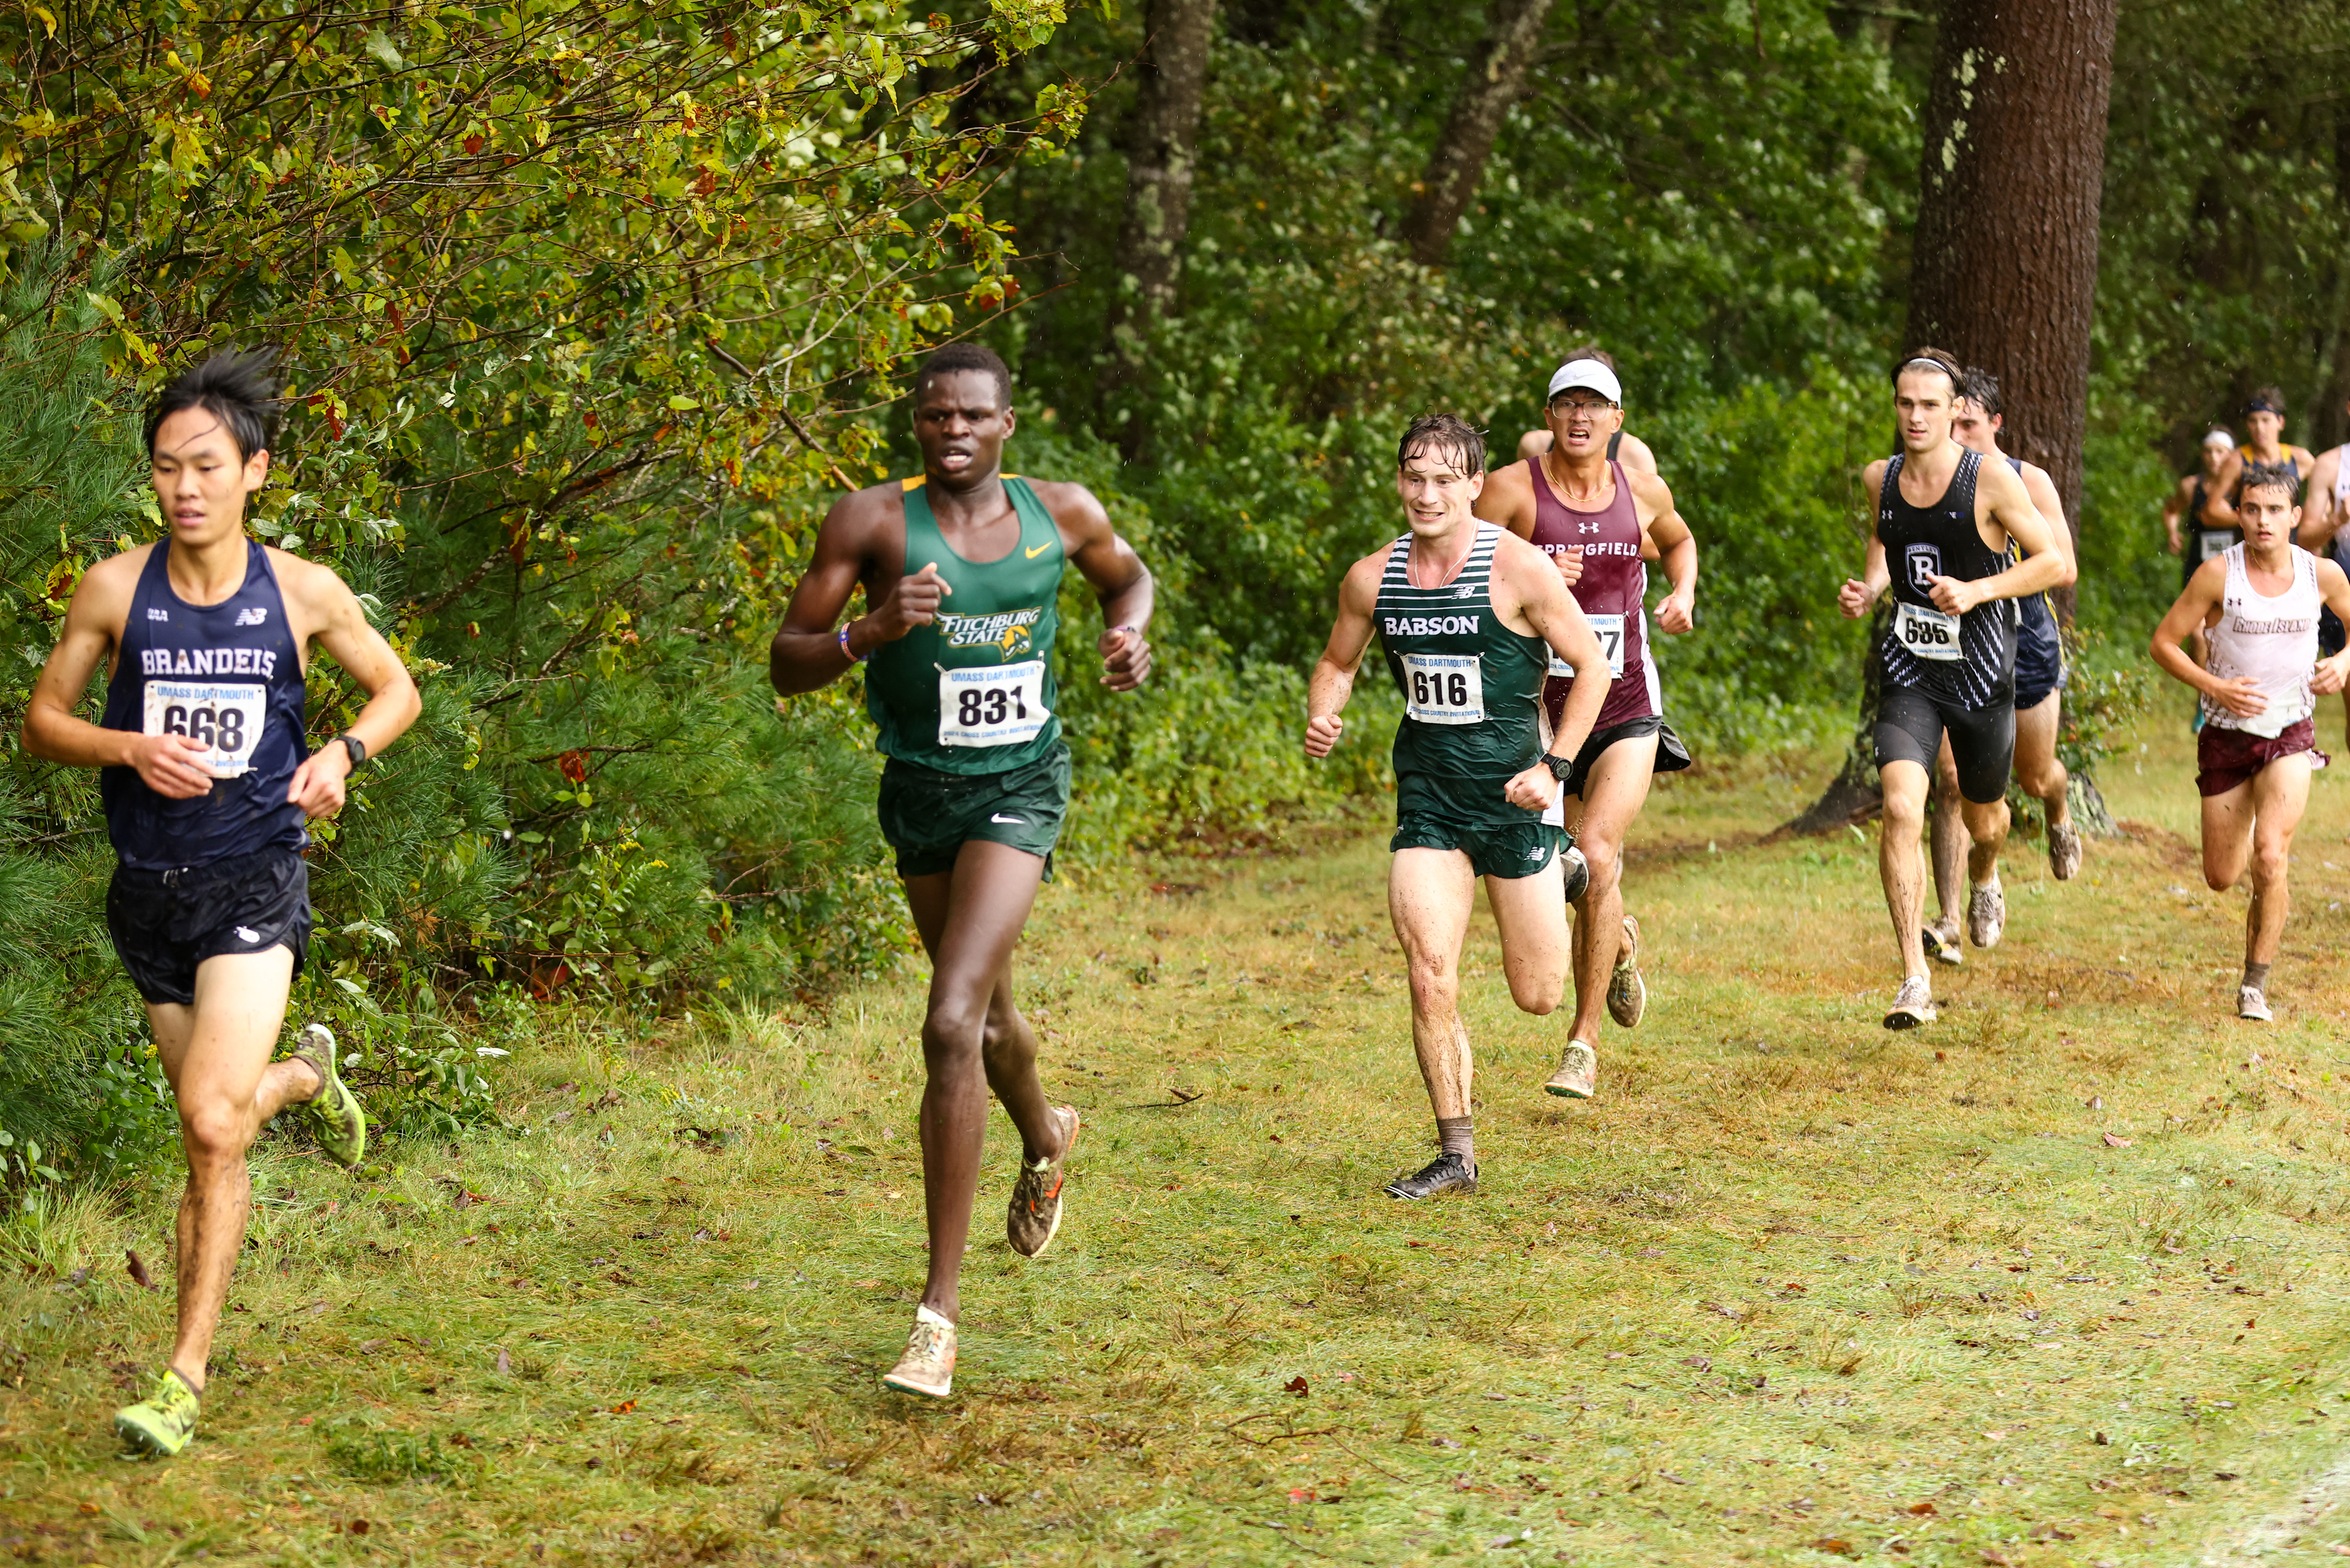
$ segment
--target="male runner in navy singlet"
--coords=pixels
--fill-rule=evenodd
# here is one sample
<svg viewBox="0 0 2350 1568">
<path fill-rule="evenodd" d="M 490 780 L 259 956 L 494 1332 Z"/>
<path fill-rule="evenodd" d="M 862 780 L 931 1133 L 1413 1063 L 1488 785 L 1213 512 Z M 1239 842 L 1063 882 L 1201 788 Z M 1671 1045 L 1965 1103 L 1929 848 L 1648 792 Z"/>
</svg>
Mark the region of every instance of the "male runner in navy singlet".
<svg viewBox="0 0 2350 1568">
<path fill-rule="evenodd" d="M 1935 1014 L 1922 942 L 1921 839 L 1930 774 L 1945 732 L 1949 733 L 1970 838 L 1969 934 L 1981 948 L 1995 945 L 2005 920 L 1996 862 L 2008 828 L 2006 797 L 2015 742 L 2016 599 L 2073 581 L 2073 572 L 2017 472 L 1958 444 L 1951 434 L 1964 371 L 1943 351 L 1919 348 L 1892 371 L 1902 451 L 1865 469 L 1863 486 L 1877 497 L 1862 579 L 1847 580 L 1838 594 L 1841 611 L 1857 620 L 1890 588 L 1895 609 L 1878 652 L 1884 676 L 1875 741 L 1883 795 L 1880 872 L 1905 976 L 1884 1024 L 1895 1030 L 1933 1021 Z"/>
<path fill-rule="evenodd" d="M 1545 413 L 1553 438 L 1549 451 L 1493 473 L 1477 502 L 1478 515 L 1510 529 L 1548 555 L 1600 637 L 1612 678 L 1608 698 L 1565 783 L 1565 795 L 1578 803 L 1574 842 L 1589 870 L 1585 887 L 1567 889 L 1578 913 L 1574 928 L 1576 1009 L 1559 1067 L 1544 1088 L 1553 1095 L 1589 1099 L 1595 1092 L 1601 1005 L 1621 1028 L 1635 1027 L 1644 1015 L 1647 989 L 1638 969 L 1638 922 L 1624 911 L 1620 879 L 1623 837 L 1645 803 L 1654 774 L 1689 767 L 1688 751 L 1663 717 L 1661 688 L 1648 636 L 1646 556 L 1660 558 L 1671 587 L 1657 608 L 1656 627 L 1674 635 L 1691 630 L 1698 560 L 1694 540 L 1663 481 L 1607 454 L 1623 422 L 1621 384 L 1610 362 L 1587 354 L 1559 366 L 1547 385 Z M 1553 659 L 1545 694 L 1546 714 L 1556 729 L 1571 671 Z"/>
<path fill-rule="evenodd" d="M 147 1005 L 158 1054 L 177 1101 L 190 1176 L 177 1218 L 178 1335 L 151 1397 L 117 1412 L 115 1426 L 129 1445 L 156 1454 L 178 1454 L 193 1436 L 210 1348 L 250 1212 L 246 1153 L 262 1126 L 286 1105 L 307 1104 L 322 1150 L 348 1168 L 365 1152 L 365 1115 L 337 1073 L 333 1037 L 313 1024 L 290 1060 L 270 1063 L 311 928 L 303 823 L 341 810 L 348 774 L 407 730 L 421 708 L 412 678 L 335 572 L 248 538 L 243 526 L 248 499 L 268 482 L 277 387 L 269 352 L 217 354 L 163 388 L 146 422 L 152 481 L 170 536 L 102 561 L 83 576 L 27 709 L 24 744 L 35 756 L 100 770 L 109 835 L 118 857 L 106 913 L 118 955 Z M 352 728 L 313 754 L 306 751 L 304 669 L 314 642 L 369 694 Z M 75 711 L 101 664 L 109 681 L 99 724 Z"/>
</svg>

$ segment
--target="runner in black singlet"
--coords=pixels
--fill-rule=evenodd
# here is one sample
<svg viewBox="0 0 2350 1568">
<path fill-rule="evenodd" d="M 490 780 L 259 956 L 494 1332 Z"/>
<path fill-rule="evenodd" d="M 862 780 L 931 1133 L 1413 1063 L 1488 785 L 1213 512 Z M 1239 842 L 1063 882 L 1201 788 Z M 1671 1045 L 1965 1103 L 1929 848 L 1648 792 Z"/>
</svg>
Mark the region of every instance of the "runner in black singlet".
<svg viewBox="0 0 2350 1568">
<path fill-rule="evenodd" d="M 2320 453 L 2308 475 L 2307 493 L 2297 538 L 2301 547 L 2350 571 L 2350 500 L 2350 443 Z M 2342 623 L 2329 608 L 2320 614 L 2319 645 L 2322 657 L 2340 653 L 2350 640 Z M 2346 725 L 2350 725 L 2350 691 L 2344 693 Z"/>
<path fill-rule="evenodd" d="M 2016 730 L 2012 773 L 2024 792 L 2041 803 L 2052 877 L 2062 882 L 2077 875 L 2085 846 L 2070 816 L 2069 777 L 2057 751 L 2065 673 L 2062 640 L 2048 593 L 2019 598 L 2014 705 Z M 1959 789 L 1952 746 L 1946 736 L 1938 758 L 1931 829 L 1931 858 L 1940 917 L 1922 931 L 1929 956 L 1950 964 L 1962 962 L 1960 889 L 1970 845 L 1961 817 Z M 2070 532 L 2053 481 L 2044 469 L 2001 451 L 2004 416 L 1998 381 L 1987 370 L 1969 368 L 1952 430 L 1958 442 L 1988 459 L 2005 462 L 2024 482 L 2028 496 L 2049 525 L 2054 546 L 2077 572 Z"/>
<path fill-rule="evenodd" d="M 83 576 L 27 709 L 23 741 L 32 754 L 72 766 L 100 768 L 108 831 L 118 862 L 107 896 L 107 923 L 119 957 L 147 1006 L 154 1042 L 181 1116 L 188 1177 L 176 1233 L 179 1321 L 174 1350 L 148 1398 L 118 1411 L 114 1424 L 127 1444 L 155 1455 L 177 1454 L 193 1438 L 213 1336 L 251 1212 L 247 1149 L 279 1109 L 306 1104 L 321 1149 L 342 1166 L 356 1166 L 366 1149 L 366 1116 L 338 1074 L 333 1036 L 313 1023 L 289 1060 L 270 1062 L 311 933 L 305 823 L 340 811 L 349 774 L 404 733 L 421 708 L 411 676 L 334 572 L 247 537 L 246 505 L 268 483 L 278 386 L 270 353 L 219 353 L 164 386 L 146 422 L 152 483 L 169 536 L 102 561 Z M 306 734 L 304 672 L 315 644 L 369 695 L 351 728 L 312 754 Z M 103 718 L 93 725 L 75 711 L 100 665 L 109 676 Z"/>
<path fill-rule="evenodd" d="M 2240 537 L 2235 506 L 2247 466 L 2280 472 L 2296 482 L 2308 479 L 2318 460 L 2308 449 L 2282 441 L 2286 418 L 2283 394 L 2274 386 L 2257 389 L 2247 400 L 2243 410 L 2247 438 L 2239 448 L 2227 454 L 2206 490 L 2199 520 L 2210 529 L 2224 530 L 2229 544 Z"/>
<path fill-rule="evenodd" d="M 1847 617 L 1863 617 L 1890 587 L 1894 608 L 1878 651 L 1884 674 L 1875 745 L 1884 798 L 1880 872 L 1906 977 L 1885 1020 L 1887 1028 L 1909 1028 L 1935 1017 L 1921 936 L 1923 883 L 1919 854 L 1930 774 L 1945 731 L 1950 737 L 1971 838 L 1969 935 L 1980 948 L 1995 944 L 2005 917 L 1996 864 L 2009 824 L 2005 800 L 2014 738 L 2015 598 L 2070 582 L 2073 573 L 2016 473 L 1955 443 L 1950 432 L 1964 372 L 1943 351 L 1919 348 L 1893 370 L 1902 451 L 1865 469 L 1864 484 L 1879 497 L 1863 577 L 1845 582 L 1838 601 Z"/>
</svg>

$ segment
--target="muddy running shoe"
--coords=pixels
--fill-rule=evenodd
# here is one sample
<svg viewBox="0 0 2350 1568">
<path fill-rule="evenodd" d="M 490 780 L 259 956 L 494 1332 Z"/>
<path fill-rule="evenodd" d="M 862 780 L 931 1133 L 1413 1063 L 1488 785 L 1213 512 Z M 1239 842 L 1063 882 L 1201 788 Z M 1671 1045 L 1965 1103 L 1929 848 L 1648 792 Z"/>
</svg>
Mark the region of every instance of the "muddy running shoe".
<svg viewBox="0 0 2350 1568">
<path fill-rule="evenodd" d="M 1972 887 L 1967 914 L 1967 937 L 1976 948 L 1987 949 L 1997 944 L 2003 931 L 2005 915 L 2004 893 L 2000 883 L 1995 876 L 1991 882 Z"/>
<path fill-rule="evenodd" d="M 1440 1154 L 1415 1176 L 1406 1176 L 1386 1184 L 1389 1198 L 1432 1198 L 1443 1192 L 1471 1193 L 1477 1191 L 1477 1168 L 1456 1154 Z"/>
<path fill-rule="evenodd" d="M 882 1381 L 891 1389 L 942 1399 L 951 1395 L 957 1347 L 957 1326 L 927 1307 L 918 1307 L 916 1321 L 903 1356 Z"/>
<path fill-rule="evenodd" d="M 1563 877 L 1565 902 L 1571 905 L 1583 897 L 1589 886 L 1590 876 L 1588 863 L 1582 851 L 1570 841 L 1560 857 Z"/>
<path fill-rule="evenodd" d="M 1963 945 L 1956 923 L 1952 922 L 1949 929 L 1938 923 L 1928 923 L 1922 928 L 1921 937 L 1925 955 L 1939 962 L 1955 966 L 1964 963 Z"/>
<path fill-rule="evenodd" d="M 1627 915 L 1623 919 L 1622 943 L 1609 983 L 1606 1000 L 1610 1015 L 1619 1026 L 1628 1029 L 1637 1026 L 1644 1014 L 1646 997 L 1645 985 L 1637 969 L 1639 938 L 1639 928 L 1635 917 Z"/>
<path fill-rule="evenodd" d="M 356 1098 L 337 1073 L 337 1046 L 331 1032 L 314 1022 L 306 1027 L 291 1058 L 307 1063 L 320 1075 L 321 1090 L 305 1103 L 319 1147 L 337 1164 L 348 1170 L 358 1165 L 366 1152 L 367 1120 Z"/>
<path fill-rule="evenodd" d="M 114 1427 L 128 1448 L 159 1457 L 174 1457 L 191 1442 L 199 1417 L 200 1397 L 176 1370 L 167 1367 L 158 1377 L 154 1390 L 146 1400 L 118 1410 L 113 1419 Z"/>
<path fill-rule="evenodd" d="M 1054 1108 L 1054 1116 L 1066 1130 L 1060 1155 L 1032 1163 L 1022 1163 L 1009 1204 L 1006 1235 L 1013 1250 L 1028 1258 L 1040 1257 L 1055 1237 L 1062 1217 L 1062 1193 L 1066 1177 L 1066 1167 L 1076 1140 L 1081 1121 L 1073 1105 Z"/>
<path fill-rule="evenodd" d="M 2239 987 L 2238 1000 L 2238 1016 L 2240 1020 L 2265 1022 L 2272 1021 L 2273 1016 L 2262 988 L 2248 985 Z"/>
<path fill-rule="evenodd" d="M 2062 824 L 2051 824 L 2047 831 L 2049 859 L 2052 877 L 2060 881 L 2071 880 L 2079 871 L 2083 857 L 2083 839 L 2078 827 L 2068 821 Z"/>
<path fill-rule="evenodd" d="M 1932 999 L 1929 977 L 1916 974 L 1905 979 L 1884 1019 L 1884 1027 L 1897 1030 L 1913 1028 L 1934 1021 L 1938 1015 Z"/>
<path fill-rule="evenodd" d="M 1578 1041 L 1571 1041 L 1564 1052 L 1560 1066 L 1544 1086 L 1545 1092 L 1553 1096 L 1589 1099 L 1595 1094 L 1596 1054 L 1592 1045 Z"/>
</svg>

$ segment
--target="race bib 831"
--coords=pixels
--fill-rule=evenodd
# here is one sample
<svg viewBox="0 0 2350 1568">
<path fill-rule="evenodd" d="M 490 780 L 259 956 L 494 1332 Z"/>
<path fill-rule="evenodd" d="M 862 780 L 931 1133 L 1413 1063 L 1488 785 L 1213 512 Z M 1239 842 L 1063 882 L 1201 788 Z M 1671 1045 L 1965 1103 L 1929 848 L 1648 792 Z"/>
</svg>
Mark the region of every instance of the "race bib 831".
<svg viewBox="0 0 2350 1568">
<path fill-rule="evenodd" d="M 999 666 L 939 670 L 939 745 L 961 747 L 989 747 L 1018 744 L 1034 738 L 1053 716 L 1043 699 L 1044 661 L 1033 660 Z"/>
<path fill-rule="evenodd" d="M 144 734 L 186 736 L 207 744 L 211 750 L 198 760 L 219 778 L 234 778 L 247 771 L 266 726 L 268 689 L 263 685 L 176 681 L 149 678 L 144 687 L 143 730 Z"/>
</svg>

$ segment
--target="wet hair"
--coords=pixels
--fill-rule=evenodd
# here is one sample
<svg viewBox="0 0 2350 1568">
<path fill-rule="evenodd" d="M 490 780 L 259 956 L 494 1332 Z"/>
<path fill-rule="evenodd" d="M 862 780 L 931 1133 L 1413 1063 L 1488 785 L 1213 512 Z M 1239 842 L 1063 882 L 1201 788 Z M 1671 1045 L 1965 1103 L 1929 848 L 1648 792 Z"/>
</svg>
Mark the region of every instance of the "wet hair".
<svg viewBox="0 0 2350 1568">
<path fill-rule="evenodd" d="M 1596 361 L 1615 372 L 1618 368 L 1611 354 L 1594 344 L 1586 344 L 1571 349 L 1562 355 L 1558 362 L 1560 367 L 1584 360 Z"/>
<path fill-rule="evenodd" d="M 272 449 L 283 381 L 276 370 L 277 350 L 267 347 L 248 350 L 221 350 L 167 383 L 156 396 L 145 421 L 144 436 L 151 458 L 160 424 L 177 412 L 200 408 L 218 418 L 238 447 L 240 458 L 248 461 L 255 453 Z"/>
<path fill-rule="evenodd" d="M 1463 476 L 1483 474 L 1486 454 L 1482 432 L 1459 417 L 1448 412 L 1422 415 L 1411 422 L 1398 444 L 1397 457 L 1399 472 L 1416 452 L 1445 453 L 1456 459 Z"/>
<path fill-rule="evenodd" d="M 1890 379 L 1896 387 L 1902 375 L 1913 369 L 1923 368 L 1940 370 L 1949 380 L 1954 399 L 1963 394 L 1966 373 L 1956 358 L 1945 350 L 1929 346 L 1919 346 L 1909 351 L 1891 370 Z"/>
<path fill-rule="evenodd" d="M 997 352 L 981 343 L 957 342 L 942 346 L 924 360 L 916 373 L 915 390 L 917 397 L 934 379 L 947 374 L 963 372 L 980 372 L 990 375 L 995 381 L 1001 406 L 1011 407 L 1011 376 L 1007 365 Z"/>
<path fill-rule="evenodd" d="M 2283 464 L 2269 464 L 2249 463 L 2244 468 L 2238 491 L 2239 499 L 2256 489 L 2283 490 L 2288 506 L 2298 501 L 2299 480 L 2293 469 Z"/>
<path fill-rule="evenodd" d="M 2003 404 L 1998 378 L 1991 373 L 1978 367 L 1967 367 L 1959 384 L 1959 395 L 1965 401 L 1974 405 L 1986 419 L 2002 416 Z"/>
<path fill-rule="evenodd" d="M 2274 414 L 2280 419 L 2285 418 L 2285 393 L 2274 387 L 2253 387 L 2251 396 L 2244 400 L 2244 412 L 2248 414 Z"/>
</svg>

